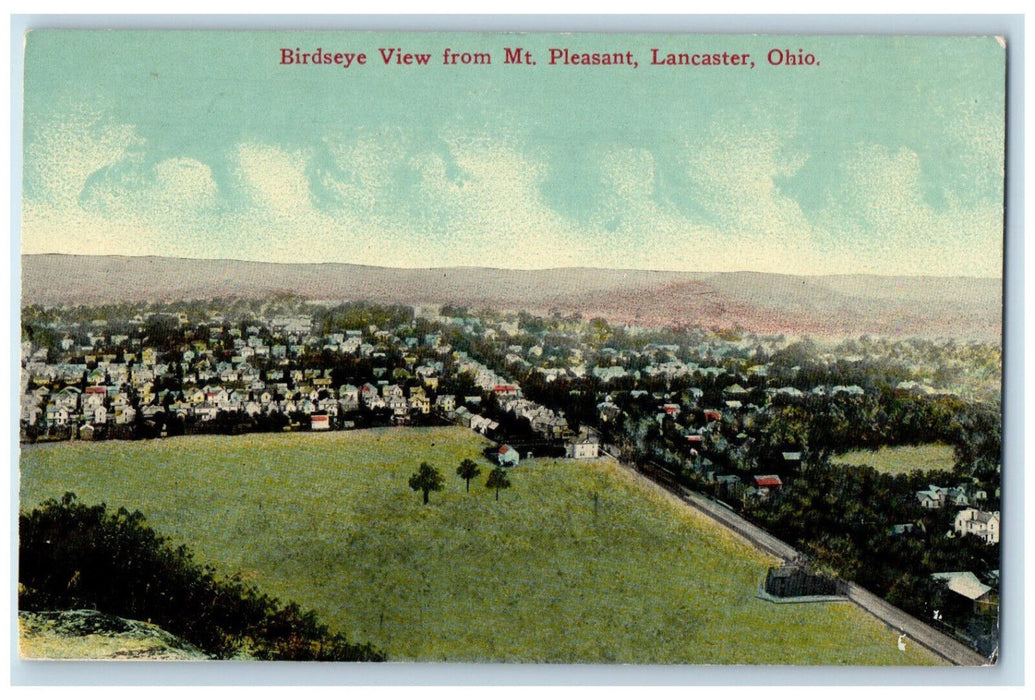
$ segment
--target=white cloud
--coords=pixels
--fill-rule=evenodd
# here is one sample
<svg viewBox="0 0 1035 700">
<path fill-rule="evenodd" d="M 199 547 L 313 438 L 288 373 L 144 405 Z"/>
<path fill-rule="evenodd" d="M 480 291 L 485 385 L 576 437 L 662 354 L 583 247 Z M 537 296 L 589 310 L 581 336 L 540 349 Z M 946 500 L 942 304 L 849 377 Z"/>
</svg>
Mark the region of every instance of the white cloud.
<svg viewBox="0 0 1035 700">
<path fill-rule="evenodd" d="M 421 171 L 421 188 L 427 199 L 425 205 L 436 211 L 444 212 L 447 230 L 441 232 L 447 243 L 437 254 L 438 264 L 447 264 L 458 252 L 462 252 L 462 264 L 507 267 L 554 267 L 580 264 L 582 234 L 543 201 L 540 188 L 545 172 L 544 165 L 509 147 L 486 141 L 455 140 L 450 143 L 451 154 L 464 175 L 461 179 L 447 177 L 440 159 L 433 156 L 425 159 Z"/>
<path fill-rule="evenodd" d="M 202 210 L 215 205 L 218 190 L 209 166 L 196 160 L 187 158 L 174 158 L 162 161 L 154 167 L 154 183 L 155 199 L 163 201 L 174 207 L 197 210 Z"/>
<path fill-rule="evenodd" d="M 42 125 L 27 149 L 26 158 L 33 168 L 28 176 L 21 223 L 21 244 L 24 253 L 54 253 L 139 255 L 144 254 L 185 255 L 194 239 L 199 214 L 217 204 L 217 189 L 209 166 L 189 158 L 171 158 L 147 167 L 143 163 L 148 143 L 130 125 L 113 123 L 92 112 L 77 109 L 63 120 Z"/>
<path fill-rule="evenodd" d="M 790 135 L 756 131 L 741 127 L 724 127 L 720 116 L 711 132 L 684 139 L 676 155 L 693 187 L 689 196 L 707 224 L 697 223 L 695 234 L 687 238 L 688 254 L 694 256 L 697 270 L 746 270 L 793 273 L 813 272 L 816 263 L 813 246 L 815 230 L 795 200 L 784 194 L 776 184 L 777 179 L 790 176 L 798 171 L 806 160 L 806 155 L 787 151 Z"/>
<path fill-rule="evenodd" d="M 830 203 L 818 216 L 820 225 L 849 252 L 855 254 L 855 266 L 863 271 L 882 274 L 1001 275 L 1002 209 L 995 201 L 966 206 L 951 193 L 945 193 L 946 206 L 935 208 L 923 197 L 923 164 L 916 153 L 906 148 L 890 149 L 876 144 L 861 144 L 843 163 L 842 197 Z"/>
<path fill-rule="evenodd" d="M 26 148 L 25 161 L 30 167 L 27 171 L 27 186 L 31 188 L 34 199 L 57 207 L 70 206 L 76 202 L 88 179 L 92 174 L 123 159 L 130 150 L 143 145 L 143 140 L 130 125 L 110 123 L 100 113 L 80 108 L 73 111 L 64 118 L 40 125 L 35 136 Z"/>
<path fill-rule="evenodd" d="M 363 132 L 350 139 L 341 138 L 329 139 L 324 142 L 337 173 L 324 175 L 322 183 L 334 194 L 340 203 L 340 208 L 357 218 L 373 219 L 382 213 L 387 200 L 391 199 L 398 169 L 405 166 L 409 146 L 402 133 L 377 133 Z"/>
<path fill-rule="evenodd" d="M 309 184 L 305 173 L 306 155 L 299 151 L 286 151 L 278 147 L 254 143 L 241 143 L 231 157 L 231 162 L 242 188 L 251 198 L 254 207 L 273 216 L 294 218 L 298 212 L 311 208 Z"/>
<path fill-rule="evenodd" d="M 540 152 L 519 143 L 448 134 L 441 142 L 427 143 L 410 134 L 363 132 L 300 150 L 253 142 L 239 143 L 227 156 L 231 177 L 246 198 L 244 206 L 224 200 L 209 164 L 187 157 L 173 157 L 145 166 L 148 145 L 131 126 L 107 123 L 97 115 L 84 112 L 41 128 L 26 157 L 33 166 L 31 196 L 23 206 L 22 245 L 25 253 L 148 254 L 302 262 L 332 261 L 407 267 L 462 265 L 528 268 L 584 265 L 623 268 L 714 270 L 742 269 L 792 273 L 866 272 L 999 275 L 1002 220 L 996 202 L 967 206 L 947 193 L 947 205 L 935 210 L 922 197 L 923 164 L 915 152 L 862 143 L 842 165 L 841 196 L 809 220 L 795 201 L 782 192 L 775 182 L 800 170 L 807 154 L 788 152 L 789 136 L 730 127 L 673 145 L 703 216 L 699 219 L 658 195 L 655 186 L 658 165 L 650 149 L 603 143 L 590 153 L 594 209 L 578 222 L 551 208 L 543 191 L 549 165 Z M 994 123 L 976 139 L 995 144 Z"/>
</svg>

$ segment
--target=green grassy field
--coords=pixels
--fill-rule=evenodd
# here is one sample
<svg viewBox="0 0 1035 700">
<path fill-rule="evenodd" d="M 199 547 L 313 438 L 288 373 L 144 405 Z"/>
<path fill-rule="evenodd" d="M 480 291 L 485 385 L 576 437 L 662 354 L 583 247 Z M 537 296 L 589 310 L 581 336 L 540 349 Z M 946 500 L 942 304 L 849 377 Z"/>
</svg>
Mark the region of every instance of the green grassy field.
<svg viewBox="0 0 1035 700">
<path fill-rule="evenodd" d="M 175 438 L 161 441 L 62 444 L 24 447 L 21 464 L 22 509 L 71 489 L 86 503 L 100 502 L 142 510 L 153 526 L 227 573 L 239 572 L 268 592 L 313 608 L 336 630 L 383 647 L 394 660 L 802 664 L 933 664 L 939 661 L 914 645 L 900 653 L 895 633 L 849 603 L 772 605 L 754 596 L 771 560 L 712 523 L 643 484 L 612 463 L 530 459 L 511 472 L 513 487 L 501 493 L 499 502 L 484 485 L 490 467 L 480 456 L 482 440 L 460 428 L 400 428 L 337 433 Z M 442 470 L 447 484 L 425 507 L 406 482 L 422 460 Z M 468 494 L 454 470 L 463 457 L 476 458 L 483 470 Z"/>
<path fill-rule="evenodd" d="M 954 463 L 953 448 L 949 445 L 932 443 L 915 446 L 882 447 L 876 451 L 858 450 L 831 457 L 831 464 L 867 465 L 883 473 L 894 475 L 906 474 L 917 469 L 922 471 L 939 470 L 951 471 Z"/>
</svg>

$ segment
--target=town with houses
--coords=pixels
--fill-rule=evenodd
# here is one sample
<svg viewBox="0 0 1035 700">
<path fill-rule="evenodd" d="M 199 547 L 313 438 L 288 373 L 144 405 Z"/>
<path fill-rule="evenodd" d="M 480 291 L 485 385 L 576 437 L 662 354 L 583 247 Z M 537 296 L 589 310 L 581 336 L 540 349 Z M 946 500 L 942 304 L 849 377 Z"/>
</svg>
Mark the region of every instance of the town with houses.
<svg viewBox="0 0 1035 700">
<path fill-rule="evenodd" d="M 338 431 L 381 426 L 460 425 L 493 441 L 487 456 L 512 469 L 531 457 L 617 458 L 670 489 L 689 489 L 705 495 L 808 552 L 818 568 L 859 581 L 889 601 L 988 654 L 997 644 L 1000 469 L 999 402 L 1001 362 L 998 344 L 865 337 L 824 342 L 719 329 L 646 329 L 581 318 L 434 307 L 379 306 L 360 302 L 332 305 L 291 299 L 260 304 L 230 300 L 190 303 L 23 309 L 20 433 L 22 442 L 172 439 L 184 434 L 231 434 L 256 431 Z M 890 476 L 866 466 L 866 459 L 837 465 L 840 454 L 924 444 L 949 445 L 952 455 L 939 469 Z"/>
</svg>

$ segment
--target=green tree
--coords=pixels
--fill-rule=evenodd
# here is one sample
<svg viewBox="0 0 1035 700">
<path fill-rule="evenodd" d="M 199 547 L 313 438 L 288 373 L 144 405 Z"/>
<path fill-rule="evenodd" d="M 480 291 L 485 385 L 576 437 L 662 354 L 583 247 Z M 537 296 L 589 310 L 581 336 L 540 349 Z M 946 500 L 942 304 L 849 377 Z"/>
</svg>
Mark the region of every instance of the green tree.
<svg viewBox="0 0 1035 700">
<path fill-rule="evenodd" d="M 429 493 L 432 491 L 438 491 L 443 489 L 444 480 L 439 470 L 431 466 L 427 462 L 422 462 L 417 473 L 413 474 L 409 480 L 409 485 L 413 491 L 421 491 L 423 494 L 423 504 L 429 503 Z"/>
<path fill-rule="evenodd" d="M 490 473 L 485 484 L 487 488 L 494 488 L 496 492 L 496 500 L 499 501 L 499 493 L 500 489 L 505 489 L 510 487 L 511 483 L 507 476 L 505 469 L 502 467 L 495 467 Z"/>
<path fill-rule="evenodd" d="M 456 470 L 457 475 L 465 480 L 468 493 L 469 491 L 470 481 L 481 473 L 480 469 L 474 461 L 470 459 L 464 459 Z"/>
</svg>

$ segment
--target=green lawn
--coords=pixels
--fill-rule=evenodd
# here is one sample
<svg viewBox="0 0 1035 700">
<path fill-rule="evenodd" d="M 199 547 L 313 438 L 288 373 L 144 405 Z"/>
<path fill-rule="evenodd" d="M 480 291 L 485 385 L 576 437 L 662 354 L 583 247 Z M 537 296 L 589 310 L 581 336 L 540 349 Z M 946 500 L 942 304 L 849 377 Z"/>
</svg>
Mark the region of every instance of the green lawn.
<svg viewBox="0 0 1035 700">
<path fill-rule="evenodd" d="M 510 472 L 513 485 L 496 499 L 484 485 L 490 466 L 480 457 L 481 439 L 460 428 L 397 428 L 337 433 L 178 438 L 147 442 L 71 443 L 24 447 L 21 466 L 21 501 L 23 509 L 72 489 L 82 500 L 143 510 L 153 526 L 227 573 L 239 572 L 266 591 L 316 609 L 324 620 L 353 639 L 381 645 L 394 660 L 804 664 L 935 664 L 939 660 L 914 646 L 898 652 L 894 632 L 848 603 L 771 605 L 754 596 L 770 559 L 606 461 L 530 460 Z M 422 460 L 441 468 L 447 485 L 425 507 L 406 482 Z M 476 458 L 483 470 L 467 494 L 454 469 L 464 457 Z"/>
<path fill-rule="evenodd" d="M 954 463 L 953 447 L 943 444 L 932 443 L 915 446 L 882 447 L 876 451 L 862 450 L 854 451 L 831 457 L 831 464 L 867 465 L 883 473 L 894 475 L 906 474 L 917 469 L 923 471 L 940 470 L 951 471 Z"/>
</svg>

